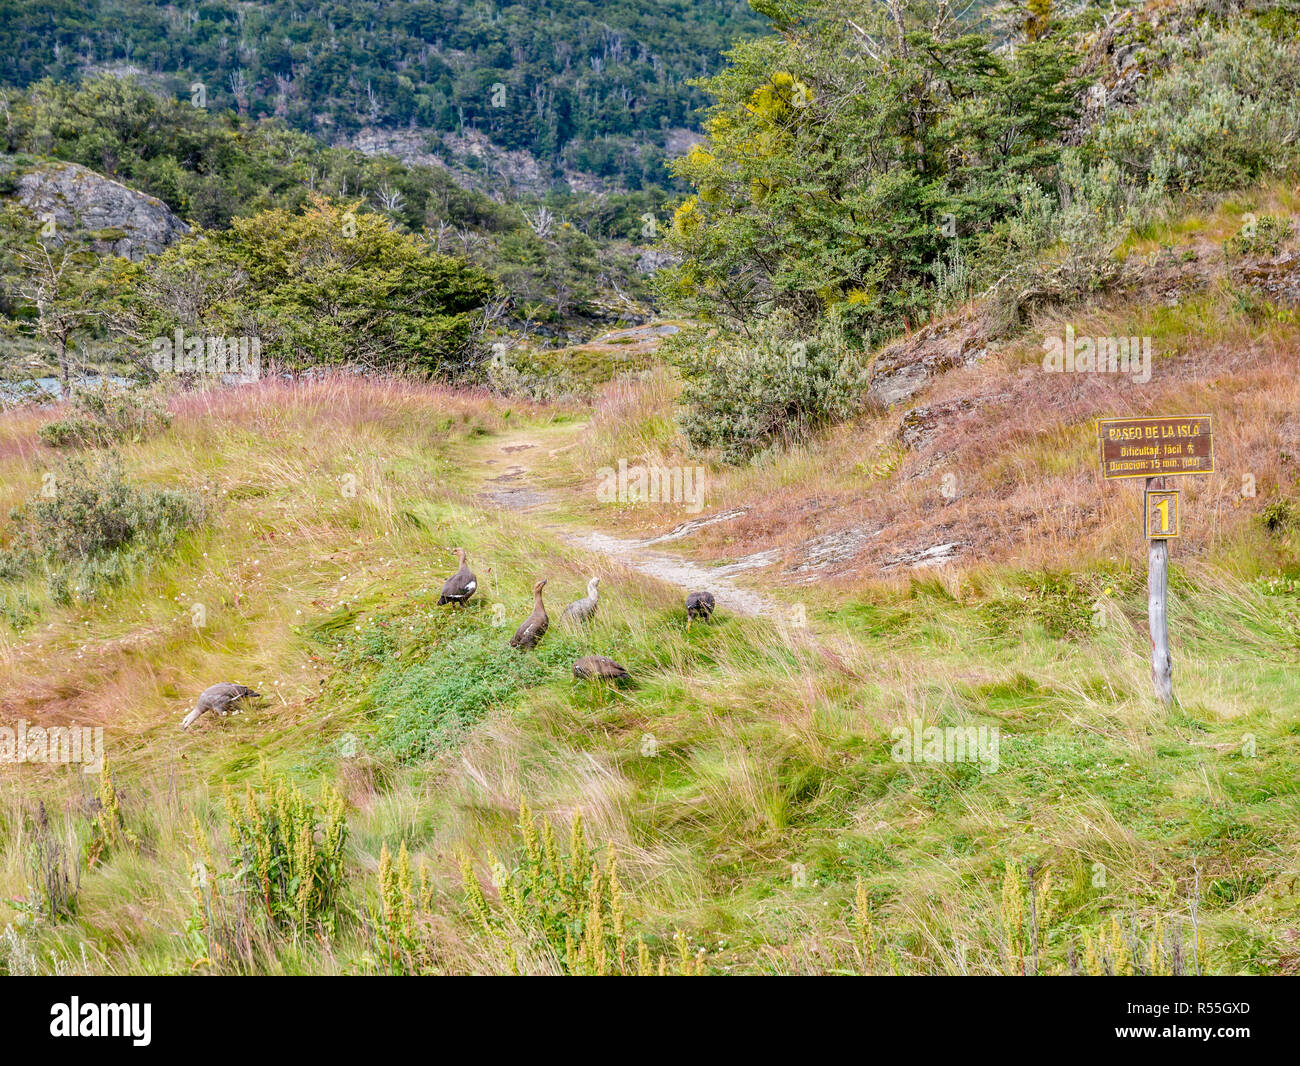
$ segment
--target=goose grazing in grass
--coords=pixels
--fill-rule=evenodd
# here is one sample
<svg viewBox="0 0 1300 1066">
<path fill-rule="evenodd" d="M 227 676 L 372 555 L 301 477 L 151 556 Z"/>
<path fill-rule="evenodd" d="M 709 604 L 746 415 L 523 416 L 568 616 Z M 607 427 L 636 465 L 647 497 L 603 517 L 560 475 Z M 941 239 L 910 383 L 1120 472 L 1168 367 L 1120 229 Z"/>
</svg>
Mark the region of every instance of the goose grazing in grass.
<svg viewBox="0 0 1300 1066">
<path fill-rule="evenodd" d="M 451 603 L 465 603 L 473 594 L 477 587 L 476 577 L 467 566 L 467 555 L 463 548 L 452 549 L 459 562 L 459 569 L 445 582 L 437 605 Z"/>
<path fill-rule="evenodd" d="M 549 618 L 543 604 L 542 591 L 547 582 L 545 578 L 536 582 L 533 589 L 535 602 L 533 611 L 515 633 L 509 642 L 511 647 L 522 649 L 530 649 L 536 646 L 549 626 Z"/>
<path fill-rule="evenodd" d="M 587 587 L 587 596 L 571 603 L 566 607 L 562 615 L 562 621 L 581 622 L 588 622 L 595 616 L 598 605 L 598 586 L 600 579 L 593 576 L 589 581 Z"/>
<path fill-rule="evenodd" d="M 260 694 L 245 686 L 227 682 L 212 685 L 201 694 L 195 706 L 184 719 L 181 724 L 181 729 L 186 730 L 206 712 L 212 711 L 218 715 L 225 716 L 239 709 L 235 706 L 239 701 L 249 698 L 258 698 Z"/>
<path fill-rule="evenodd" d="M 710 620 L 715 607 L 715 598 L 709 591 L 696 591 L 688 594 L 686 598 L 686 609 L 688 620 L 688 630 L 692 621 L 697 618 L 703 618 L 706 622 Z"/>
<path fill-rule="evenodd" d="M 630 675 L 626 669 L 610 657 L 598 655 L 582 656 L 574 662 L 573 669 L 573 676 L 580 680 L 610 680 L 617 681 L 627 679 Z"/>
</svg>

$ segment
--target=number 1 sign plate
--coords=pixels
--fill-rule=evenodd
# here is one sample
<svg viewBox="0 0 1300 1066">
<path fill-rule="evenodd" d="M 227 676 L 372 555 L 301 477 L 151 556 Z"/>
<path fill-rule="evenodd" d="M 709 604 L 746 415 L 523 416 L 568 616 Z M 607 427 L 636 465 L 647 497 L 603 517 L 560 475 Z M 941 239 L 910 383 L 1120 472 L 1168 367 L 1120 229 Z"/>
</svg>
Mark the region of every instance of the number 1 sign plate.
<svg viewBox="0 0 1300 1066">
<path fill-rule="evenodd" d="M 1176 490 L 1151 490 L 1146 493 L 1146 534 L 1148 539 L 1170 539 L 1180 537 L 1180 492 Z"/>
</svg>

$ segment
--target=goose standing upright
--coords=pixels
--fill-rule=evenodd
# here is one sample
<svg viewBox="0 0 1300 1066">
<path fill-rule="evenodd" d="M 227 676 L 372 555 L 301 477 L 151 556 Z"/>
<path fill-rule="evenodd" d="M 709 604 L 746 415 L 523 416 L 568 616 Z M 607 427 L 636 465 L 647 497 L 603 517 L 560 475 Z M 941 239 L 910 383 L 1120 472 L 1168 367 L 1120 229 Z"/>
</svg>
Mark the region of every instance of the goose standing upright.
<svg viewBox="0 0 1300 1066">
<path fill-rule="evenodd" d="M 459 569 L 445 582 L 437 605 L 452 603 L 463 604 L 472 596 L 477 587 L 476 578 L 467 565 L 467 555 L 463 548 L 452 549 L 459 562 Z"/>
<path fill-rule="evenodd" d="M 709 621 L 715 608 L 715 598 L 709 591 L 696 591 L 688 594 L 686 598 L 686 608 L 688 620 L 688 630 L 693 619 L 700 618 Z"/>
<path fill-rule="evenodd" d="M 600 579 L 593 576 L 588 582 L 587 591 L 587 596 L 571 603 L 566 607 L 562 615 L 563 621 L 584 622 L 590 621 L 595 616 L 598 605 L 598 586 Z"/>
<path fill-rule="evenodd" d="M 522 649 L 530 649 L 536 646 L 549 626 L 549 619 L 543 603 L 542 591 L 548 580 L 543 579 L 536 582 L 534 586 L 534 609 L 527 619 L 519 627 L 509 642 L 511 647 Z"/>
<path fill-rule="evenodd" d="M 245 686 L 233 683 L 225 682 L 208 687 L 199 697 L 194 709 L 190 711 L 181 723 L 181 729 L 186 730 L 205 713 L 210 710 L 221 716 L 228 715 L 239 701 L 248 698 L 258 698 L 260 694 Z"/>
</svg>

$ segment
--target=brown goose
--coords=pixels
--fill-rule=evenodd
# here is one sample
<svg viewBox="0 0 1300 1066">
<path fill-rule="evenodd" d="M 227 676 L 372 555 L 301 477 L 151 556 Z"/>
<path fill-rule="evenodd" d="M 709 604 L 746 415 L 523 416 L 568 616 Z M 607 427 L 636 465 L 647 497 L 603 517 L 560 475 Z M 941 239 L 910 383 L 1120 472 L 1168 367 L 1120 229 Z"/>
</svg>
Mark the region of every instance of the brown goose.
<svg viewBox="0 0 1300 1066">
<path fill-rule="evenodd" d="M 582 680 L 594 679 L 599 680 L 622 680 L 631 677 L 626 669 L 611 658 L 599 655 L 582 656 L 574 662 L 573 669 L 573 674 L 575 678 Z"/>
<path fill-rule="evenodd" d="M 220 716 L 224 716 L 238 710 L 237 703 L 245 698 L 258 698 L 260 694 L 245 686 L 227 682 L 213 685 L 201 694 L 195 706 L 184 719 L 181 724 L 181 729 L 186 730 L 205 713 L 210 710 Z"/>
<path fill-rule="evenodd" d="M 533 591 L 535 600 L 534 608 L 531 614 L 517 630 L 509 642 L 512 647 L 529 650 L 537 645 L 549 626 L 549 618 L 542 601 L 542 591 L 547 582 L 545 578 L 535 583 Z"/>
<path fill-rule="evenodd" d="M 459 561 L 459 569 L 445 582 L 437 605 L 451 603 L 465 603 L 473 594 L 477 587 L 476 578 L 467 565 L 467 555 L 463 548 L 452 549 Z"/>
<path fill-rule="evenodd" d="M 598 605 L 598 586 L 600 579 L 593 576 L 588 582 L 587 591 L 587 596 L 571 603 L 566 607 L 562 615 L 562 621 L 583 622 L 589 621 L 595 616 Z"/>
<path fill-rule="evenodd" d="M 696 591 L 688 594 L 686 598 L 686 607 L 689 630 L 692 619 L 700 618 L 709 621 L 715 608 L 715 598 L 709 591 Z"/>
</svg>

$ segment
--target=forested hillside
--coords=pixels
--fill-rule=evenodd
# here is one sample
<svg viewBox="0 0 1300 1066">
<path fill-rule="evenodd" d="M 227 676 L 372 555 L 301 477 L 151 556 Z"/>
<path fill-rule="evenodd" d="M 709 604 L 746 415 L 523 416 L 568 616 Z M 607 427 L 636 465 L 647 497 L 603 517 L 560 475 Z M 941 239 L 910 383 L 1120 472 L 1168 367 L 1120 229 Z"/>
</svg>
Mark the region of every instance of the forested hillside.
<svg viewBox="0 0 1300 1066">
<path fill-rule="evenodd" d="M 526 4 L 440 0 L 392 3 L 373 0 L 305 6 L 292 0 L 242 4 L 198 3 L 190 6 L 132 0 L 44 3 L 7 0 L 0 7 L 0 83 L 23 86 L 45 78 L 71 83 L 97 71 L 136 72 L 154 78 L 168 91 L 188 101 L 194 83 L 203 83 L 206 106 L 254 117 L 275 116 L 331 142 L 365 126 L 416 127 L 433 132 L 477 130 L 505 149 L 524 149 L 554 165 L 560 162 L 632 183 L 661 180 L 665 130 L 695 126 L 704 95 L 688 81 L 717 69 L 721 53 L 736 37 L 757 31 L 761 23 L 743 0 L 542 1 Z"/>
</svg>

